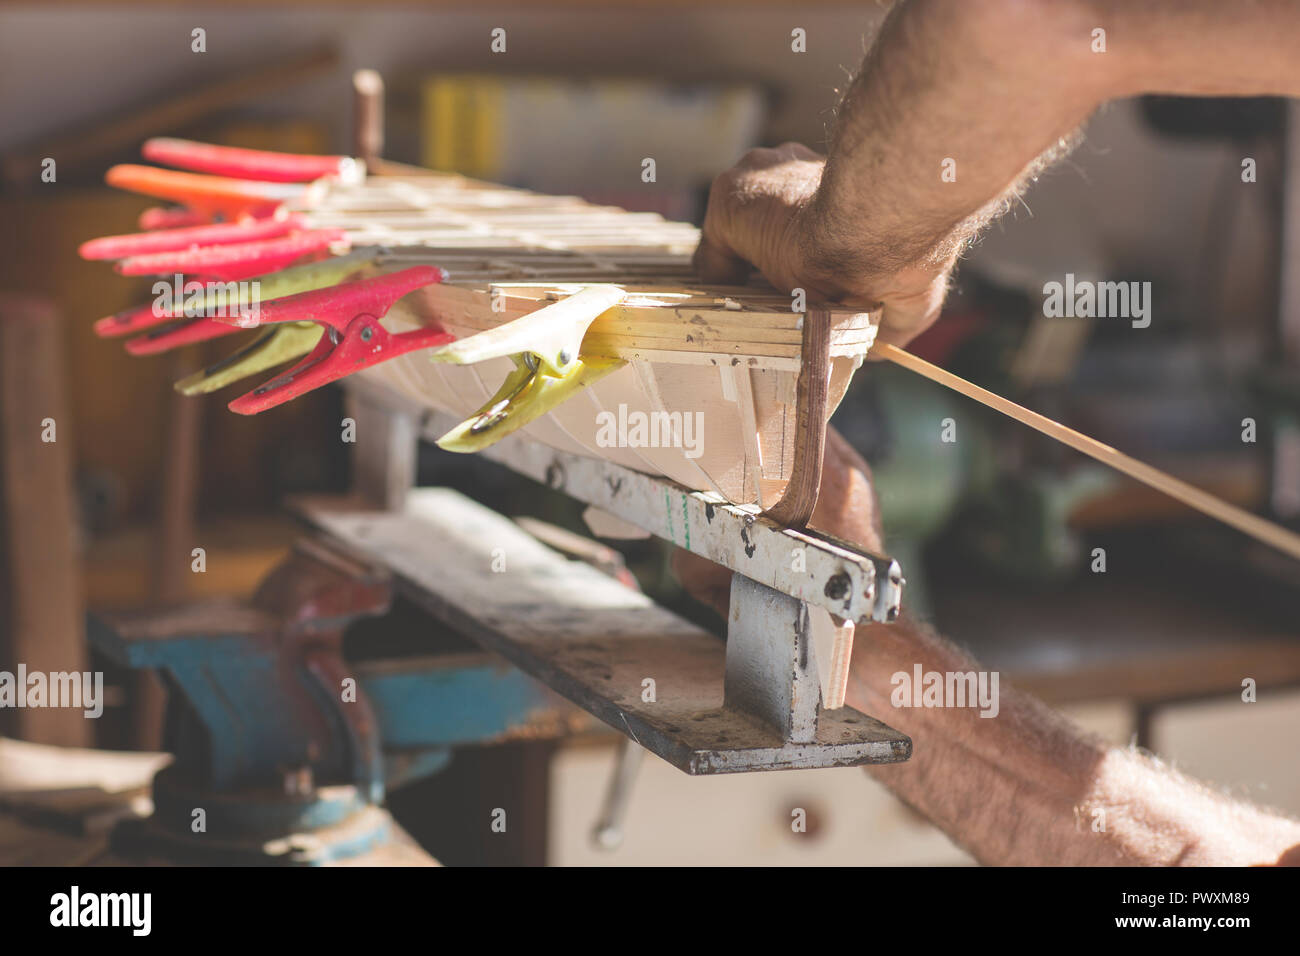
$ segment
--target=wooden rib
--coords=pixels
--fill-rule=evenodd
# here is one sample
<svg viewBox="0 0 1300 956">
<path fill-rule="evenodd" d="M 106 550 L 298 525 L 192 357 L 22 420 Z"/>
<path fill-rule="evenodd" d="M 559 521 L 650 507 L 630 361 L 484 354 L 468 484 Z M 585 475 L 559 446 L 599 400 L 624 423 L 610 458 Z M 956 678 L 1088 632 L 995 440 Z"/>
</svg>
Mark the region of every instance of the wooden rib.
<svg viewBox="0 0 1300 956">
<path fill-rule="evenodd" d="M 736 395 L 736 404 L 740 415 L 746 459 L 748 470 L 752 469 L 756 501 L 760 508 L 764 507 L 764 503 L 761 482 L 763 475 L 763 459 L 761 445 L 759 439 L 755 401 L 750 369 L 743 366 L 720 366 L 731 376 Z"/>
<path fill-rule="evenodd" d="M 830 370 L 830 330 L 831 316 L 828 311 L 810 309 L 804 317 L 801 365 L 797 382 L 794 458 L 790 480 L 782 497 L 764 516 L 784 527 L 803 528 L 811 518 L 818 497 L 823 463 Z"/>
<path fill-rule="evenodd" d="M 892 345 L 878 344 L 873 350 L 875 354 L 971 398 L 1053 438 L 1250 536 L 1293 557 L 1300 559 L 1300 535 L 1238 507 L 1120 452 L 1109 446 L 984 389 Z"/>
<path fill-rule="evenodd" d="M 658 382 L 650 363 L 642 360 L 633 360 L 629 362 L 635 374 L 637 386 L 649 401 L 651 410 L 658 412 L 667 412 L 668 408 L 660 392 Z M 683 457 L 681 463 L 704 487 L 728 498 L 710 473 L 698 461 Z M 669 474 L 674 470 L 671 463 L 673 456 L 666 458 L 659 456 L 662 449 L 650 448 L 638 448 L 633 450 L 640 458 L 662 473 Z"/>
</svg>

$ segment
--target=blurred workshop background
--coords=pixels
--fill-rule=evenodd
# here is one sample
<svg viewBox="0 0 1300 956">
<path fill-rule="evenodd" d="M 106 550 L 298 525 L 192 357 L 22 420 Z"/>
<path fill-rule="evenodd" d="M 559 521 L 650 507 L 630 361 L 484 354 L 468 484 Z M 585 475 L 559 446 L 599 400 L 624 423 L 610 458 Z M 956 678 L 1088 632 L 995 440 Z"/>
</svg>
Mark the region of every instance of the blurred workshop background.
<svg viewBox="0 0 1300 956">
<path fill-rule="evenodd" d="M 872 2 L 540 3 L 512 6 L 489 3 L 338 4 L 11 3 L 0 11 L 0 297 L 49 310 L 50 321 L 1 321 L 4 596 L 0 671 L 20 660 L 79 670 L 86 659 L 83 612 L 249 593 L 287 551 L 296 529 L 278 507 L 287 494 L 346 489 L 351 465 L 336 436 L 341 398 L 330 389 L 253 419 L 227 414 L 222 395 L 181 400 L 169 384 L 221 350 L 139 360 L 91 334 L 93 319 L 148 299 L 148 281 L 116 277 L 75 255 L 85 238 L 132 231 L 146 200 L 107 190 L 101 174 L 155 134 L 295 152 L 345 152 L 351 147 L 353 71 L 373 67 L 385 79 L 388 158 L 698 221 L 711 177 L 752 146 L 795 140 L 823 149 L 835 105 L 882 11 Z M 943 319 L 913 346 L 916 353 L 1240 505 L 1293 525 L 1300 516 L 1300 113 L 1285 101 L 1142 100 L 1113 103 L 1092 120 L 1085 140 L 967 255 Z M 866 367 L 833 420 L 875 467 L 889 550 L 906 568 L 909 607 L 1004 675 L 1116 742 L 1135 742 L 1233 793 L 1300 814 L 1300 767 L 1293 734 L 1300 716 L 1300 577 L 1296 565 L 1027 429 L 895 368 Z M 446 862 L 963 864 L 970 858 L 856 770 L 827 770 L 691 779 L 651 756 L 633 795 L 622 848 L 605 852 L 588 839 L 615 753 L 613 735 L 566 743 L 516 743 L 459 755 L 447 772 L 392 796 L 397 817 Z M 107 714 L 93 726 L 55 711 L 0 712 L 0 732 L 38 744 L 141 750 L 160 748 L 162 699 L 156 684 L 95 661 L 113 687 Z M 501 510 L 582 530 L 574 504 L 489 467 L 429 450 L 420 461 L 424 482 L 450 484 Z M 1044 318 L 1043 284 L 1075 277 L 1152 283 L 1152 324 L 1138 331 L 1122 320 Z M 487 780 L 508 781 L 530 808 L 532 835 L 489 845 L 437 831 L 431 808 L 475 799 Z M 721 626 L 675 592 L 661 547 L 636 543 L 622 555 L 647 590 L 700 621 Z M 13 460 L 17 429 L 50 415 L 59 420 L 59 465 L 38 475 Z M 191 574 L 184 556 L 199 538 L 208 549 L 208 573 Z M 4 789 L 19 760 L 0 760 L 0 808 L 22 802 Z M 933 422 L 953 418 L 961 440 L 944 444 Z M 809 810 L 808 833 L 791 832 L 791 807 Z M 641 182 L 641 158 L 655 157 L 659 181 Z M 41 182 L 42 158 L 57 157 L 57 182 Z M 1242 679 L 1258 681 L 1258 703 L 1242 704 Z M 505 27 L 506 52 L 491 52 L 490 33 Z M 206 30 L 206 53 L 191 52 L 193 28 Z M 791 50 L 793 29 L 806 30 L 806 53 Z"/>
</svg>

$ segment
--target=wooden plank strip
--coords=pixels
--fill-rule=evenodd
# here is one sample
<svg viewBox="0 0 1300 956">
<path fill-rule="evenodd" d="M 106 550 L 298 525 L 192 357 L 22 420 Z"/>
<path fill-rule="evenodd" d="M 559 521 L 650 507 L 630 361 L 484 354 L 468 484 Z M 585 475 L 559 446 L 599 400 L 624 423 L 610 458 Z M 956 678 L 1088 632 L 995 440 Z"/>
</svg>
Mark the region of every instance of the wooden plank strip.
<svg viewBox="0 0 1300 956">
<path fill-rule="evenodd" d="M 1098 441 L 971 383 L 892 345 L 882 344 L 875 347 L 875 354 L 943 385 L 998 411 L 1186 504 L 1190 507 L 1232 527 L 1263 543 L 1300 560 L 1300 535 L 1222 500 Z"/>
</svg>

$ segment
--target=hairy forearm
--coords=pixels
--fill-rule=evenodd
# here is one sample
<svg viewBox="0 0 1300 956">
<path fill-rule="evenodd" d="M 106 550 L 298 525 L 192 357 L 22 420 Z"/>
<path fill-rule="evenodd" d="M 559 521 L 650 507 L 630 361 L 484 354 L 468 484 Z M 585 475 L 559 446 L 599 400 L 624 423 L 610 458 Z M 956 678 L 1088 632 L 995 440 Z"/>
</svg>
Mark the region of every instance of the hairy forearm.
<svg viewBox="0 0 1300 956">
<path fill-rule="evenodd" d="M 991 864 L 1046 865 L 1216 865 L 1275 863 L 1300 842 L 1300 824 L 1213 792 L 1140 753 L 1110 746 L 1088 735 L 1029 696 L 1001 684 L 996 716 L 982 717 L 978 708 L 892 706 L 892 675 L 913 673 L 919 663 L 923 672 L 968 672 L 979 666 L 953 646 L 913 623 L 861 629 L 856 643 L 848 703 L 911 735 L 915 754 L 907 763 L 874 767 L 868 771 L 980 860 Z"/>
<path fill-rule="evenodd" d="M 1026 2 L 1018 11 L 1002 0 L 904 0 L 891 11 L 841 105 L 821 183 L 806 216 L 805 236 L 810 256 L 832 272 L 893 274 L 908 267 L 929 268 L 954 257 L 985 221 L 998 212 L 1015 186 L 1039 164 L 1039 156 L 1063 143 L 1104 97 L 1105 85 L 1096 65 L 1089 60 L 1087 20 L 1073 3 Z M 1022 22 L 1011 32 L 1006 23 L 1014 14 Z M 1078 36 L 1075 50 L 1067 38 Z"/>
<path fill-rule="evenodd" d="M 827 286 L 834 288 L 834 275 L 879 276 L 883 298 L 893 275 L 908 269 L 927 271 L 952 261 L 985 223 L 1008 208 L 1024 182 L 1068 147 L 1076 129 L 1102 102 L 1146 92 L 1212 95 L 1300 95 L 1300 14 L 1292 0 L 1051 0 L 901 0 L 890 13 L 841 105 L 820 186 L 806 209 L 801 230 L 805 257 L 821 265 Z M 1104 30 L 1105 52 L 1097 51 L 1097 29 Z"/>
</svg>

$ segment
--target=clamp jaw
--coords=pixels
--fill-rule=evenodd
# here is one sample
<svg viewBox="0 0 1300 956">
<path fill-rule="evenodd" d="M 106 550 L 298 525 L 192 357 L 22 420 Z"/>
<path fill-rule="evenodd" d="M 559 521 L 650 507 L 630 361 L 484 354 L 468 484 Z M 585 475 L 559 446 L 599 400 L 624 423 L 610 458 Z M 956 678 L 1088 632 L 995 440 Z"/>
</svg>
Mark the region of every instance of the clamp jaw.
<svg viewBox="0 0 1300 956">
<path fill-rule="evenodd" d="M 201 282 L 183 284 L 179 294 L 187 301 L 164 310 L 151 303 L 99 319 L 93 327 L 99 337 L 112 338 L 135 335 L 125 343 L 127 351 L 135 355 L 152 354 L 240 332 L 241 327 L 216 320 L 215 314 L 242 314 L 262 302 L 331 286 L 375 265 L 378 252 L 368 249 L 329 259 L 305 263 L 257 277 L 256 284 L 244 283 L 213 288 Z M 187 395 L 210 392 L 233 382 L 308 354 L 319 341 L 321 327 L 308 323 L 296 325 L 279 325 L 230 357 L 177 383 L 177 390 Z"/>
<path fill-rule="evenodd" d="M 323 385 L 370 366 L 417 349 L 426 349 L 455 340 L 453 336 L 436 324 L 397 334 L 388 332 L 378 321 L 399 298 L 413 291 L 444 280 L 447 273 L 433 266 L 415 266 L 402 271 L 273 300 L 227 321 L 244 328 L 278 324 L 311 322 L 324 328 L 324 333 L 305 359 L 285 373 L 230 403 L 230 410 L 242 414 L 253 414 L 276 406 Z"/>
<path fill-rule="evenodd" d="M 430 354 L 431 360 L 459 364 L 471 364 L 493 358 L 510 356 L 516 367 L 492 398 L 470 418 L 448 432 L 436 441 L 440 447 L 453 452 L 474 452 L 519 429 L 624 364 L 621 360 L 585 355 L 579 350 L 588 328 L 599 315 L 623 301 L 624 291 L 616 285 L 589 286 L 562 300 L 513 321 L 447 345 Z"/>
</svg>

